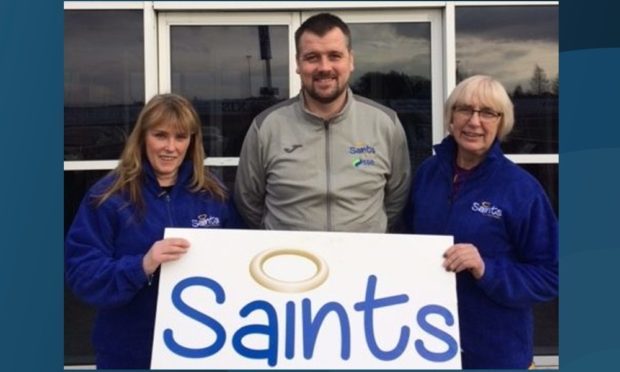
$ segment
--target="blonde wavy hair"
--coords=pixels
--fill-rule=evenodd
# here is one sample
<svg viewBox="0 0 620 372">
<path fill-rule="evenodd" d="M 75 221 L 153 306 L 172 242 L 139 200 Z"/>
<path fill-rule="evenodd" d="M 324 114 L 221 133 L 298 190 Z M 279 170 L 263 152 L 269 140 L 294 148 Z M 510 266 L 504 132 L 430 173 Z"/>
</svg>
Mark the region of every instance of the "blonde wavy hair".
<svg viewBox="0 0 620 372">
<path fill-rule="evenodd" d="M 195 192 L 207 191 L 212 196 L 221 201 L 225 200 L 227 195 L 222 185 L 215 179 L 204 165 L 205 156 L 202 139 L 202 133 L 200 119 L 189 100 L 179 95 L 170 93 L 154 96 L 143 108 L 122 152 L 118 166 L 111 172 L 115 176 L 113 182 L 107 190 L 97 197 L 97 206 L 99 206 L 116 193 L 122 193 L 127 195 L 130 203 L 134 205 L 140 210 L 144 210 L 144 203 L 141 191 L 144 178 L 144 162 L 148 161 L 145 148 L 145 138 L 148 131 L 158 126 L 171 124 L 177 132 L 190 134 L 190 143 L 184 160 L 189 159 L 193 166 L 193 172 L 189 187 L 190 191 Z"/>
</svg>

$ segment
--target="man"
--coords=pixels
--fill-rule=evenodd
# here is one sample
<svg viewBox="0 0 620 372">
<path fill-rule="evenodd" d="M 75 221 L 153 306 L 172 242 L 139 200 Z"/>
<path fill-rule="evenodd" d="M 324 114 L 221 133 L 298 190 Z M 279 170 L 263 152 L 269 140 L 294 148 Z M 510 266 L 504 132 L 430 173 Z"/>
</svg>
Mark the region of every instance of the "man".
<svg viewBox="0 0 620 372">
<path fill-rule="evenodd" d="M 410 165 L 405 133 L 395 111 L 362 97 L 354 95 L 349 87 L 349 78 L 355 67 L 349 27 L 339 18 L 323 12 L 306 20 L 295 33 L 297 72 L 300 76 L 302 88 L 299 95 L 266 110 L 255 118 L 246 136 L 242 147 L 235 185 L 235 199 L 239 210 L 250 227 L 271 229 L 367 232 L 386 232 L 396 223 L 406 203 L 410 181 Z"/>
</svg>

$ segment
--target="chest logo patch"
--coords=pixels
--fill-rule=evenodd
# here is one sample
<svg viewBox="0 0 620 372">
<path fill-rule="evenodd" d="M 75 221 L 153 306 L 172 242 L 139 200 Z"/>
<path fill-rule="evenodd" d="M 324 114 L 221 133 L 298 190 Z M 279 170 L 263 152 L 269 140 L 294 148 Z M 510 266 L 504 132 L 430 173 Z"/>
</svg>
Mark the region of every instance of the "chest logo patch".
<svg viewBox="0 0 620 372">
<path fill-rule="evenodd" d="M 375 161 L 376 151 L 374 147 L 362 142 L 358 142 L 353 145 L 348 147 L 348 154 L 352 156 L 352 163 L 353 167 L 358 168 L 362 168 L 375 165 Z"/>
<path fill-rule="evenodd" d="M 199 227 L 219 227 L 220 225 L 220 221 L 218 217 L 212 216 L 208 216 L 208 214 L 199 214 L 196 219 L 192 219 L 191 221 L 192 223 L 192 227 L 196 228 Z"/>
<path fill-rule="evenodd" d="M 491 203 L 492 202 L 485 201 L 481 202 L 474 202 L 471 207 L 472 211 L 480 213 L 483 215 L 497 219 L 501 219 L 503 214 L 502 210 Z"/>
</svg>

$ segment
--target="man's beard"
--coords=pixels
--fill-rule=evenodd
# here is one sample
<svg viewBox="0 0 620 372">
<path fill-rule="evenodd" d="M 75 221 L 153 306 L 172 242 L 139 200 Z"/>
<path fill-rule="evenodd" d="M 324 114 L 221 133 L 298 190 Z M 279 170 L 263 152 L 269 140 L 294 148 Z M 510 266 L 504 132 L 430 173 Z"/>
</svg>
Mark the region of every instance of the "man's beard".
<svg viewBox="0 0 620 372">
<path fill-rule="evenodd" d="M 333 102 L 343 94 L 347 86 L 347 81 L 341 86 L 336 79 L 336 85 L 334 89 L 330 94 L 326 95 L 322 95 L 317 92 L 314 88 L 314 79 L 319 78 L 328 77 L 333 78 L 332 74 L 321 74 L 317 76 L 313 76 L 313 82 L 308 86 L 303 86 L 303 90 L 314 100 L 320 103 L 324 104 L 328 104 Z"/>
</svg>

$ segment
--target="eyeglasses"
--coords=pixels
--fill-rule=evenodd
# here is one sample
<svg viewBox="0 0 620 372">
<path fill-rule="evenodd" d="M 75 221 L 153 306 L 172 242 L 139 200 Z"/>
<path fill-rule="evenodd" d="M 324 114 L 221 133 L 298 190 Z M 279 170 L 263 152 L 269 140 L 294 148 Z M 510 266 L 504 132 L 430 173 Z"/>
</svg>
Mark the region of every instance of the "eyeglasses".
<svg viewBox="0 0 620 372">
<path fill-rule="evenodd" d="M 475 114 L 473 113 L 478 113 L 481 121 L 490 122 L 494 122 L 503 115 L 490 109 L 482 108 L 484 109 L 476 110 L 469 106 L 454 106 L 454 112 L 462 118 L 468 120 Z"/>
</svg>

